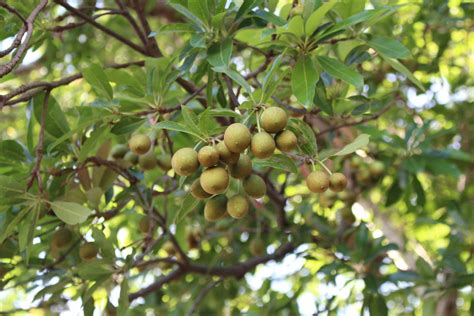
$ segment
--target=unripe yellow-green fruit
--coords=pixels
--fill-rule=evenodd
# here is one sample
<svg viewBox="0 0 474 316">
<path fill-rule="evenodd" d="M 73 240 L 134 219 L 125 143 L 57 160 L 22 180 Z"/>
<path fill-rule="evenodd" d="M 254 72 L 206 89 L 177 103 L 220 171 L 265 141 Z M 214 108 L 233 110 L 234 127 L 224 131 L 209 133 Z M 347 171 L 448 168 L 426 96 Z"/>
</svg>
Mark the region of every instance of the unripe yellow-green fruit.
<svg viewBox="0 0 474 316">
<path fill-rule="evenodd" d="M 139 224 L 139 228 L 140 232 L 144 233 L 144 234 L 148 233 L 150 228 L 151 222 L 149 217 L 147 216 L 145 216 L 141 218 Z"/>
<path fill-rule="evenodd" d="M 229 199 L 227 203 L 227 214 L 228 212 L 231 217 L 238 219 L 242 218 L 248 213 L 249 205 L 247 200 L 244 196 L 240 195 L 235 195 Z"/>
<path fill-rule="evenodd" d="M 256 238 L 251 241 L 249 249 L 251 254 L 254 256 L 262 256 L 265 252 L 265 245 L 262 239 L 258 238 Z"/>
<path fill-rule="evenodd" d="M 359 168 L 362 164 L 363 163 L 363 159 L 362 158 L 358 156 L 354 156 L 350 161 L 350 164 L 351 168 L 355 169 Z"/>
<path fill-rule="evenodd" d="M 346 188 L 347 184 L 347 179 L 344 174 L 340 173 L 333 173 L 329 178 L 329 185 L 330 189 L 334 192 L 340 192 L 344 190 Z"/>
<path fill-rule="evenodd" d="M 367 166 L 362 166 L 356 173 L 356 180 L 361 183 L 364 184 L 370 181 L 371 177 L 370 171 L 368 170 Z"/>
<path fill-rule="evenodd" d="M 135 134 L 137 135 L 133 135 L 129 141 L 129 147 L 132 152 L 138 155 L 142 155 L 146 153 L 150 150 L 151 146 L 151 142 L 150 138 L 146 135 L 140 134 Z"/>
<path fill-rule="evenodd" d="M 128 146 L 127 146 L 123 144 L 118 144 L 114 146 L 111 151 L 111 157 L 114 159 L 120 159 L 124 158 L 124 157 L 128 151 Z"/>
<path fill-rule="evenodd" d="M 125 154 L 124 159 L 124 160 L 132 164 L 132 165 L 136 165 L 139 161 L 139 156 L 136 154 L 130 151 L 129 151 Z"/>
<path fill-rule="evenodd" d="M 94 243 L 90 242 L 88 242 L 86 243 L 81 245 L 79 251 L 80 258 L 83 260 L 90 260 L 97 257 L 98 251 Z"/>
<path fill-rule="evenodd" d="M 211 167 L 217 164 L 219 160 L 219 155 L 218 151 L 213 147 L 211 146 L 204 146 L 199 150 L 198 155 L 198 160 L 202 167 Z"/>
<path fill-rule="evenodd" d="M 60 249 L 67 247 L 72 240 L 73 239 L 73 235 L 71 231 L 67 228 L 63 228 L 63 229 L 58 230 L 53 234 L 52 239 L 52 243 L 53 247 Z"/>
<path fill-rule="evenodd" d="M 229 169 L 231 176 L 237 179 L 242 179 L 247 177 L 251 175 L 252 173 L 252 162 L 249 156 L 244 154 L 241 154 L 239 159 L 236 164 L 229 166 Z"/>
<path fill-rule="evenodd" d="M 190 188 L 190 192 L 192 196 L 199 200 L 208 198 L 213 195 L 208 193 L 202 188 L 202 187 L 200 183 L 200 179 L 196 179 L 192 184 Z"/>
<path fill-rule="evenodd" d="M 194 173 L 197 169 L 199 165 L 197 152 L 191 148 L 182 148 L 175 152 L 172 158 L 171 162 L 173 170 L 180 176 L 188 176 Z"/>
<path fill-rule="evenodd" d="M 289 152 L 295 149 L 297 145 L 297 138 L 295 134 L 291 131 L 287 130 L 284 130 L 276 135 L 275 140 L 276 145 L 279 150 L 283 152 Z"/>
<path fill-rule="evenodd" d="M 144 154 L 139 156 L 139 166 L 144 170 L 150 170 L 154 169 L 157 165 L 157 160 L 153 151 L 148 151 L 148 152 Z"/>
<path fill-rule="evenodd" d="M 170 256 L 172 256 L 176 254 L 176 249 L 174 245 L 171 241 L 169 241 L 169 240 L 165 242 L 162 247 L 165 252 Z"/>
<path fill-rule="evenodd" d="M 324 172 L 320 171 L 314 171 L 309 174 L 306 179 L 306 183 L 309 190 L 315 193 L 320 193 L 324 192 L 328 189 L 330 182 L 329 184 L 329 179 L 328 175 Z"/>
<path fill-rule="evenodd" d="M 235 123 L 228 126 L 224 134 L 224 141 L 227 147 L 231 152 L 240 153 L 244 151 L 249 145 L 251 141 L 251 135 L 249 129 L 243 124 L 239 123 Z"/>
<path fill-rule="evenodd" d="M 235 153 L 230 151 L 227 147 L 224 142 L 219 142 L 215 147 L 219 154 L 219 156 L 220 160 L 229 165 L 236 164 L 239 158 L 239 153 Z"/>
<path fill-rule="evenodd" d="M 157 162 L 159 167 L 164 171 L 168 171 L 172 168 L 171 159 L 171 155 L 167 154 L 162 154 L 157 157 Z"/>
<path fill-rule="evenodd" d="M 219 195 L 212 198 L 206 202 L 204 209 L 204 216 L 207 221 L 216 221 L 222 218 L 226 215 L 227 199 L 224 195 Z"/>
<path fill-rule="evenodd" d="M 260 176 L 253 174 L 247 178 L 243 181 L 243 187 L 245 192 L 250 196 L 256 198 L 260 198 L 264 196 L 266 192 L 266 185 L 264 181 Z"/>
<path fill-rule="evenodd" d="M 254 156 L 261 159 L 264 159 L 272 156 L 275 150 L 276 146 L 275 142 L 271 135 L 265 132 L 259 132 L 252 137 L 251 144 L 251 149 Z"/>
<path fill-rule="evenodd" d="M 104 192 L 100 187 L 94 187 L 85 192 L 89 205 L 93 208 L 97 208 L 100 204 L 101 199 Z"/>
<path fill-rule="evenodd" d="M 383 163 L 379 161 L 374 161 L 368 165 L 369 169 L 369 171 L 372 177 L 378 177 L 382 175 L 385 169 L 385 167 Z"/>
<path fill-rule="evenodd" d="M 260 118 L 261 126 L 262 124 L 263 129 L 269 133 L 276 133 L 282 131 L 286 127 L 288 120 L 288 116 L 286 112 L 282 109 L 278 107 L 270 107 L 265 109 L 262 114 Z"/>
<path fill-rule="evenodd" d="M 212 194 L 219 194 L 225 192 L 228 186 L 229 182 L 229 176 L 227 170 L 221 167 L 214 167 L 206 169 L 201 175 L 200 178 L 200 182 L 201 186 L 207 193 Z"/>
</svg>

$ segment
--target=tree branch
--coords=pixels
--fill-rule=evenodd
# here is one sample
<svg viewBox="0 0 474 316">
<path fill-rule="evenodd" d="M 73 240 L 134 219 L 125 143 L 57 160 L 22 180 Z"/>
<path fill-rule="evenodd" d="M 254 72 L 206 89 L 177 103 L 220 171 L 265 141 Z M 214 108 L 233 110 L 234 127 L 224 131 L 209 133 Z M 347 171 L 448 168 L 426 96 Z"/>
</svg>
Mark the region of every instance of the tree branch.
<svg viewBox="0 0 474 316">
<path fill-rule="evenodd" d="M 40 12 L 44 9 L 48 2 L 48 0 L 42 0 L 35 8 L 27 19 L 25 24 L 20 31 L 10 47 L 1 54 L 0 57 L 1 57 L 11 52 L 14 48 L 18 47 L 14 55 L 10 61 L 0 66 L 0 78 L 11 72 L 14 68 L 21 60 L 29 45 L 29 42 L 32 36 L 34 27 L 34 22 Z M 6 10 L 14 9 L 8 6 L 3 5 L 3 1 L 0 5 L 1 6 L 9 9 Z M 26 32 L 26 37 L 22 44 L 21 41 Z"/>
</svg>

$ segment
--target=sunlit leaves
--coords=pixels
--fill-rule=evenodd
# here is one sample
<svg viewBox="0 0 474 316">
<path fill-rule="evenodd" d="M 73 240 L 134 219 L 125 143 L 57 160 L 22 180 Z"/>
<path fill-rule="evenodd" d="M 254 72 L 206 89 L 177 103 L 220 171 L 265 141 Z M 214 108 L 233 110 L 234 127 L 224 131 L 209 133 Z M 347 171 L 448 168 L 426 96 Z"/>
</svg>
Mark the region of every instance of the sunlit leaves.
<svg viewBox="0 0 474 316">
<path fill-rule="evenodd" d="M 92 64 L 82 70 L 84 78 L 90 85 L 94 91 L 98 96 L 106 99 L 110 101 L 113 97 L 113 91 L 108 79 L 102 67 L 96 64 Z"/>
<path fill-rule="evenodd" d="M 60 201 L 50 202 L 51 207 L 55 214 L 64 222 L 70 225 L 78 224 L 84 222 L 91 213 L 92 211 L 88 208 L 84 206 L 77 203 Z"/>
<path fill-rule="evenodd" d="M 299 57 L 298 61 L 295 66 L 291 79 L 292 89 L 293 94 L 297 97 L 298 101 L 305 105 L 309 107 L 312 103 L 314 98 L 315 88 L 317 82 L 319 78 L 317 71 L 310 56 L 304 55 Z"/>
<path fill-rule="evenodd" d="M 343 80 L 359 89 L 363 87 L 363 78 L 361 74 L 337 60 L 326 56 L 317 56 L 317 59 L 322 68 L 330 75 L 336 78 Z"/>
</svg>

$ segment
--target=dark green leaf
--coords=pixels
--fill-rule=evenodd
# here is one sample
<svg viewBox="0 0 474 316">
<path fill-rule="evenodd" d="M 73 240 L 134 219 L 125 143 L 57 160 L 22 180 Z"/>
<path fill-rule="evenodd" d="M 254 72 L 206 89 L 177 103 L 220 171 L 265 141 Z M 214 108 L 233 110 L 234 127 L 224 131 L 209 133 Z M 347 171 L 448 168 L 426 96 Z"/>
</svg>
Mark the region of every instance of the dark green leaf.
<svg viewBox="0 0 474 316">
<path fill-rule="evenodd" d="M 396 40 L 388 38 L 374 36 L 366 43 L 371 47 L 380 53 L 392 58 L 400 59 L 403 58 L 408 57 L 410 53 L 408 49 Z"/>
<path fill-rule="evenodd" d="M 304 55 L 299 57 L 292 74 L 291 82 L 292 86 L 292 90 L 293 94 L 297 97 L 298 101 L 307 106 L 311 105 L 313 101 L 315 92 L 315 88 L 319 77 L 316 69 L 310 56 Z"/>
<path fill-rule="evenodd" d="M 363 78 L 359 73 L 337 60 L 326 56 L 318 56 L 317 59 L 323 70 L 327 72 L 329 75 L 347 82 L 348 83 L 354 85 L 356 88 L 361 89 L 364 83 Z"/>
<path fill-rule="evenodd" d="M 91 86 L 94 91 L 98 96 L 106 99 L 110 101 L 113 99 L 113 91 L 108 78 L 102 67 L 96 64 L 92 64 L 88 67 L 83 69 L 82 73 L 84 78 Z"/>
</svg>

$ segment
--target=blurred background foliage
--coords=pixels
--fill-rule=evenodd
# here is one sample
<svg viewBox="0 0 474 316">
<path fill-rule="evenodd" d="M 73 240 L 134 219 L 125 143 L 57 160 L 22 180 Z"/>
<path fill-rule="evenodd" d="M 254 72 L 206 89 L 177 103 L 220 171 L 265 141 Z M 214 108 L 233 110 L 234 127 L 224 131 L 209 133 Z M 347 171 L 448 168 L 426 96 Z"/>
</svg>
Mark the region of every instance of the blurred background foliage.
<svg viewBox="0 0 474 316">
<path fill-rule="evenodd" d="M 99 315 L 105 310 L 134 315 L 185 315 L 201 295 L 205 297 L 197 308 L 202 315 L 297 315 L 352 315 L 358 313 L 376 315 L 473 315 L 474 191 L 474 4 L 463 1 L 430 0 L 410 1 L 342 1 L 326 16 L 327 21 L 343 20 L 360 11 L 390 5 L 395 13 L 386 15 L 364 33 L 354 27 L 329 39 L 350 38 L 318 47 L 316 55 L 332 56 L 350 65 L 347 58 L 353 58 L 356 70 L 363 75 L 365 86 L 359 96 L 349 84 L 324 73 L 316 90 L 315 105 L 306 106 L 305 122 L 314 128 L 320 150 L 343 147 L 361 133 L 370 135 L 370 143 L 351 156 L 330 158 L 329 167 L 343 171 L 350 179 L 349 190 L 342 194 L 309 194 L 299 175 L 276 170 L 267 177 L 283 193 L 290 240 L 300 246 L 280 262 L 258 266 L 241 279 L 189 274 L 128 305 L 127 294 L 137 292 L 171 270 L 165 263 L 130 267 L 125 276 L 117 272 L 145 247 L 138 225 L 145 212 L 139 204 L 130 201 L 134 188 L 114 186 L 101 200 L 98 207 L 103 213 L 123 204 L 119 214 L 107 220 L 92 221 L 73 227 L 76 235 L 99 243 L 103 261 L 81 264 L 77 248 L 55 266 L 51 266 L 59 256 L 50 249 L 52 233 L 61 222 L 51 214 L 40 218 L 28 256 L 17 235 L 5 233 L 19 208 L 0 205 L 0 231 L 4 240 L 0 245 L 0 312 L 11 314 L 27 309 L 31 315 L 77 315 L 85 299 L 84 313 Z M 101 117 L 107 123 L 114 122 L 115 131 L 101 135 L 89 152 L 100 151 L 101 142 L 125 143 L 134 129 L 157 134 L 157 156 L 169 151 L 162 130 L 154 129 L 154 121 L 115 113 L 130 113 L 147 108 L 141 104 L 157 103 L 166 108 L 182 102 L 188 94 L 167 79 L 171 86 L 166 94 L 149 80 L 155 70 L 163 78 L 174 78 L 169 63 L 185 67 L 185 77 L 199 87 L 208 80 L 211 72 L 202 54 L 213 41 L 205 36 L 222 38 L 233 32 L 234 44 L 232 59 L 236 71 L 245 76 L 266 62 L 265 55 L 256 53 L 251 46 L 258 45 L 278 56 L 286 49 L 285 61 L 279 67 L 284 76 L 273 96 L 297 108 L 299 102 L 292 94 L 290 77 L 296 63 L 295 41 L 290 38 L 286 44 L 272 43 L 266 20 L 250 18 L 234 30 L 224 21 L 212 35 L 189 32 L 192 24 L 174 8 L 161 1 L 147 1 L 144 9 L 154 38 L 166 58 L 155 64 L 148 55 L 144 67 L 140 65 L 121 70 L 102 67 L 145 59 L 143 55 L 73 16 L 53 2 L 37 20 L 30 48 L 21 65 L 0 80 L 1 95 L 34 81 L 54 81 L 87 69 L 96 74 L 104 70 L 114 90 L 114 98 L 107 100 L 86 77 L 51 91 L 68 126 L 59 126 L 58 136 L 45 139 L 51 151 L 43 160 L 43 171 L 70 167 L 93 128 L 83 122 Z M 209 225 L 202 217 L 202 205 L 185 204 L 192 212 L 171 228 L 190 258 L 207 266 L 231 265 L 254 257 L 248 243 L 260 237 L 269 255 L 289 238 L 276 224 L 277 203 L 266 197 L 245 220 L 228 219 Z M 0 108 L 0 173 L 25 179 L 31 171 L 40 126 L 34 112 L 42 100 L 40 95 L 30 102 Z M 414 75 L 393 70 L 393 63 L 376 56 L 374 49 L 355 50 L 364 36 L 396 39 L 406 47 L 401 63 Z M 145 187 L 142 194 L 165 191 L 171 180 L 161 168 L 146 172 L 132 171 Z M 184 189 L 177 188 L 172 195 L 156 194 L 152 204 L 172 219 L 183 206 Z M 19 19 L 0 7 L 0 48 L 4 49 L 21 26 Z M 107 14 L 96 21 L 128 39 L 139 40 L 123 15 Z M 272 24 L 296 13 L 291 1 L 264 0 L 259 6 L 275 13 Z M 214 88 L 204 90 L 218 109 L 231 106 L 224 81 L 215 80 Z M 96 8 L 118 8 L 115 1 L 70 1 L 90 17 L 104 12 Z M 170 131 L 175 148 L 194 145 L 196 141 L 187 134 Z M 9 3 L 26 17 L 39 1 L 28 0 Z M 51 200 L 65 195 L 62 177 L 48 187 Z M 154 257 L 166 257 L 163 239 L 159 239 L 153 250 Z M 69 129 L 76 130 L 53 149 L 49 146 Z M 167 120 L 184 122 L 180 111 L 162 116 Z M 188 106 L 197 114 L 202 113 L 202 104 L 193 99 Z M 10 139 L 22 145 L 25 155 L 11 150 Z M 17 228 L 20 236 L 29 222 L 29 215 Z M 191 249 L 190 235 L 198 239 L 199 249 Z M 238 9 L 243 1 L 234 0 L 230 5 Z M 79 27 L 60 28 L 71 23 L 83 23 Z M 187 0 L 171 2 L 187 6 Z M 124 1 L 124 5 L 133 7 L 133 1 Z M 321 5 L 321 1 L 314 1 L 314 9 Z M 375 162 L 382 163 L 381 168 L 373 168 Z M 208 128 L 219 127 L 215 121 Z"/>
</svg>

